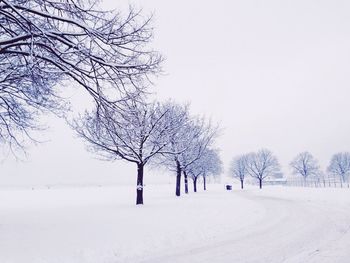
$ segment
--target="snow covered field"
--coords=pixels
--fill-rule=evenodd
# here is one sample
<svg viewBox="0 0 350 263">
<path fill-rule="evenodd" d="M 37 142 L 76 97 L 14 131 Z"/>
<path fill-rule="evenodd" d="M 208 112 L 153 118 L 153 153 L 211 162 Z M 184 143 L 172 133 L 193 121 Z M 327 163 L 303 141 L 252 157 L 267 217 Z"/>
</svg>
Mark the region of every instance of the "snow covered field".
<svg viewBox="0 0 350 263">
<path fill-rule="evenodd" d="M 291 262 L 350 262 L 350 189 L 329 189 L 270 187 L 260 190 L 252 188 L 243 191 L 235 190 L 231 192 L 225 191 L 223 185 L 209 185 L 207 193 L 202 191 L 178 198 L 174 197 L 174 185 L 157 185 L 145 187 L 145 206 L 134 206 L 135 193 L 133 187 L 126 186 L 42 189 L 0 190 L 0 263 L 55 263 L 86 262 L 102 263 L 133 262 Z"/>
</svg>

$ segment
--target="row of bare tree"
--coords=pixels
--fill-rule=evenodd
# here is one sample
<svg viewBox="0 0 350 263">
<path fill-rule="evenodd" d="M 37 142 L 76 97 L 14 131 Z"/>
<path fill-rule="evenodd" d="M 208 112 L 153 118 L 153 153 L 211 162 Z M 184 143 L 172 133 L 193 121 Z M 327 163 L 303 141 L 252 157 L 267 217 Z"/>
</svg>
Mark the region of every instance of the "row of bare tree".
<svg viewBox="0 0 350 263">
<path fill-rule="evenodd" d="M 144 168 L 146 164 L 162 165 L 176 172 L 176 195 L 180 196 L 181 175 L 185 176 L 185 192 L 188 193 L 188 178 L 193 179 L 195 192 L 198 178 L 202 177 L 205 185 L 207 176 L 220 173 L 221 163 L 218 152 L 213 145 L 219 129 L 204 119 L 190 116 L 187 105 L 180 105 L 173 102 L 160 103 L 147 101 L 146 91 L 152 77 L 160 71 L 161 56 L 149 47 L 153 32 L 149 17 L 144 18 L 140 11 L 130 8 L 126 14 L 101 9 L 97 0 L 0 0 L 0 141 L 14 150 L 20 149 L 25 150 L 26 142 L 35 140 L 31 137 L 31 132 L 40 128 L 36 119 L 44 111 L 51 111 L 63 115 L 67 109 L 65 100 L 57 94 L 62 94 L 62 87 L 77 86 L 87 91 L 94 104 L 93 110 L 87 111 L 69 124 L 88 144 L 88 149 L 108 160 L 120 159 L 137 164 L 137 204 L 143 204 L 143 192 Z"/>
<path fill-rule="evenodd" d="M 188 105 L 182 105 L 169 101 L 165 103 L 149 103 L 132 100 L 120 102 L 121 109 L 117 110 L 109 107 L 98 107 L 94 110 L 86 113 L 75 120 L 72 126 L 82 138 L 88 142 L 88 149 L 92 152 L 98 154 L 107 160 L 122 160 L 137 164 L 137 193 L 136 204 L 143 204 L 144 167 L 149 163 L 154 166 L 163 165 L 172 171 L 176 172 L 176 195 L 180 196 L 181 175 L 184 174 L 185 192 L 188 193 L 188 176 L 193 180 L 195 192 L 198 178 L 202 177 L 205 183 L 207 176 L 219 174 L 221 170 L 221 162 L 217 151 L 213 146 L 219 129 L 203 118 L 196 118 L 189 115 Z"/>
<path fill-rule="evenodd" d="M 260 188 L 262 188 L 262 183 L 265 178 L 270 177 L 277 177 L 281 174 L 279 164 L 277 160 L 269 150 L 264 149 L 257 152 L 238 156 L 231 161 L 230 171 L 230 175 L 240 181 L 242 190 L 244 186 L 244 180 L 247 174 L 257 179 L 258 179 Z M 304 185 L 306 185 L 306 179 L 315 179 L 319 180 L 325 177 L 325 173 L 321 171 L 320 167 L 316 158 L 310 152 L 302 152 L 296 156 L 290 164 L 293 174 L 300 176 L 304 181 Z M 341 152 L 333 155 L 327 168 L 328 176 L 332 176 L 334 178 L 339 178 L 340 182 L 349 184 L 350 168 L 350 152 Z"/>
<path fill-rule="evenodd" d="M 262 188 L 264 179 L 268 177 L 273 177 L 280 174 L 280 167 L 279 163 L 277 159 L 270 150 L 262 149 L 257 152 L 253 152 L 235 157 L 231 162 L 229 171 L 231 176 L 238 179 L 240 181 L 242 190 L 244 187 L 244 181 L 247 175 L 249 175 L 254 178 L 258 180 L 260 189 Z"/>
<path fill-rule="evenodd" d="M 302 177 L 305 185 L 307 185 L 307 180 L 310 179 L 314 181 L 322 181 L 325 185 L 325 177 L 328 176 L 328 182 L 331 177 L 334 181 L 338 178 L 341 184 L 349 184 L 350 168 L 350 152 L 340 152 L 333 155 L 327 168 L 326 173 L 321 170 L 317 160 L 311 153 L 307 152 L 303 152 L 298 154 L 295 158 L 290 164 L 294 174 Z"/>
</svg>

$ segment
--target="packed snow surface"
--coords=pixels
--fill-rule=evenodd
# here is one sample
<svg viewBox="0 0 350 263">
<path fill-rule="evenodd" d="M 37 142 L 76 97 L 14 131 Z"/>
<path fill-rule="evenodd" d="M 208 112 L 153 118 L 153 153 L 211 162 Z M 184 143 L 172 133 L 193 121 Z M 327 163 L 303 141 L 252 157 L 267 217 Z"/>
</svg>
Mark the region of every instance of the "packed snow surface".
<svg viewBox="0 0 350 263">
<path fill-rule="evenodd" d="M 145 186 L 145 206 L 135 206 L 135 187 L 125 186 L 36 189 L 0 189 L 0 263 L 58 263 L 82 262 L 90 263 L 145 262 L 149 263 L 178 262 L 309 262 L 350 262 L 350 189 L 314 188 L 268 187 L 261 190 L 254 188 L 243 190 L 226 191 L 222 185 L 209 185 L 208 190 L 179 197 L 174 196 L 174 186 L 170 185 Z"/>
</svg>

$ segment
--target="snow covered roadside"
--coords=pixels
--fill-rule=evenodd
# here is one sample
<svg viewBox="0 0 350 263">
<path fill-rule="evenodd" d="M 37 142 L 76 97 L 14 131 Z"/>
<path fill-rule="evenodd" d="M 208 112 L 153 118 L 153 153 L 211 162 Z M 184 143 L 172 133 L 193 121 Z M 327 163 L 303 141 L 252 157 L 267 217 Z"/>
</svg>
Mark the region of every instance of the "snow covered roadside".
<svg viewBox="0 0 350 263">
<path fill-rule="evenodd" d="M 242 192 L 238 191 L 232 194 L 248 200 L 254 201 L 264 208 L 265 213 L 264 217 L 248 227 L 233 227 L 233 235 L 222 236 L 213 242 L 193 247 L 176 254 L 170 254 L 165 257 L 151 260 L 144 262 L 277 262 L 295 263 L 306 262 L 345 262 L 349 262 L 350 254 L 348 247 L 350 243 L 350 189 L 323 189 L 301 188 L 267 187 L 261 191 L 252 189 Z"/>
<path fill-rule="evenodd" d="M 110 263 L 123 262 L 288 262 L 348 262 L 350 257 L 348 246 L 350 239 L 348 228 L 350 224 L 350 189 L 312 189 L 269 187 L 262 190 L 255 189 L 227 192 L 222 185 L 210 185 L 207 192 L 202 191 L 178 198 L 174 197 L 174 186 L 170 185 L 146 186 L 145 193 L 145 205 L 141 207 L 134 206 L 135 191 L 133 187 L 126 186 L 110 187 L 89 187 L 70 189 L 0 190 L 0 262 L 7 263 L 31 262 L 35 263 L 78 262 Z"/>
</svg>

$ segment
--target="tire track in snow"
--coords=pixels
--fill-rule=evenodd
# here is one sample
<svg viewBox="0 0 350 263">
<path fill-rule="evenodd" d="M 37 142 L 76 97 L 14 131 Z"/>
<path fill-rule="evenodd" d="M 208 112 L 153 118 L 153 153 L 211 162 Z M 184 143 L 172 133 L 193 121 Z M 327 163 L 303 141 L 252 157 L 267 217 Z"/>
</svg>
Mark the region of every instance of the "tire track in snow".
<svg viewBox="0 0 350 263">
<path fill-rule="evenodd" d="M 347 227 L 345 218 L 350 223 L 350 212 L 340 207 L 333 207 L 329 203 L 325 208 L 323 203 L 312 201 L 300 201 L 277 198 L 254 194 L 248 192 L 237 192 L 234 194 L 258 203 L 263 206 L 266 211 L 265 217 L 248 228 L 238 229 L 234 225 L 232 231 L 205 244 L 180 250 L 172 253 L 168 253 L 156 258 L 150 258 L 142 262 L 146 263 L 169 262 L 247 262 L 251 263 L 260 262 L 278 263 L 282 262 L 286 263 L 305 262 L 335 262 L 331 252 L 328 248 L 335 245 L 335 241 L 344 239 L 345 235 L 349 236 L 348 232 L 338 231 Z M 350 252 L 346 252 L 342 258 L 338 258 L 337 262 L 349 262 Z M 341 215 L 345 219 L 340 222 L 336 219 Z"/>
</svg>

